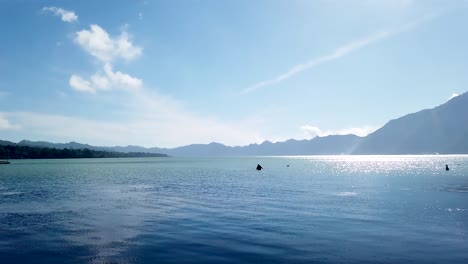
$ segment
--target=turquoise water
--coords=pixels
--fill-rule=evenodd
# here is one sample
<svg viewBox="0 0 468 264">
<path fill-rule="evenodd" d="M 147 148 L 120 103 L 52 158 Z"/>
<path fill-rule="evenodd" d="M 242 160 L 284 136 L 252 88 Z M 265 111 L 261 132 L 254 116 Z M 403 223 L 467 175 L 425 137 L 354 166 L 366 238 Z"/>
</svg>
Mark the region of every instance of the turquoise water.
<svg viewBox="0 0 468 264">
<path fill-rule="evenodd" d="M 0 263 L 272 263 L 468 263 L 468 156 L 326 156 L 316 157 L 189 158 L 96 159 L 54 160 L 28 160 L 14 161 L 9 165 L 0 165 Z M 258 162 L 265 168 L 262 172 L 254 170 Z M 451 171 L 445 172 L 445 164 L 449 164 Z"/>
</svg>

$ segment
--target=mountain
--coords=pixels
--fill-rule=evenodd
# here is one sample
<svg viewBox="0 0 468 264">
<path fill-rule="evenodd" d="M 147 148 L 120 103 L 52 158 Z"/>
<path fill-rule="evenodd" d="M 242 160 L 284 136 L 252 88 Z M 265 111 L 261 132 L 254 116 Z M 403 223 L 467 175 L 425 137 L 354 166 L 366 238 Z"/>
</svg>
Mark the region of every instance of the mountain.
<svg viewBox="0 0 468 264">
<path fill-rule="evenodd" d="M 247 146 L 242 146 L 230 147 L 219 143 L 201 144 L 194 144 L 170 149 L 166 148 L 147 148 L 136 146 L 117 146 L 113 147 L 93 146 L 76 142 L 62 143 L 53 143 L 42 141 L 33 141 L 23 140 L 17 143 L 6 141 L 0 141 L 0 145 L 11 145 L 50 148 L 62 149 L 66 148 L 71 149 L 89 149 L 95 151 L 103 151 L 128 153 L 132 152 L 149 153 L 161 153 L 173 156 L 245 156 L 278 155 L 318 155 L 351 154 L 363 138 L 353 135 L 333 135 L 324 137 L 317 137 L 310 140 L 296 140 L 292 139 L 287 141 L 274 143 L 267 141 L 260 144 L 251 144 Z"/>
<path fill-rule="evenodd" d="M 157 148 L 152 149 L 148 149 L 143 147 L 135 146 L 119 147 L 121 146 L 113 147 L 93 146 L 88 144 L 84 144 L 72 141 L 68 143 L 54 143 L 43 141 L 35 141 L 23 140 L 17 143 L 12 142 L 8 141 L 0 140 L 0 146 L 7 146 L 30 147 L 34 147 L 52 149 L 58 149 L 81 150 L 88 149 L 88 150 L 100 152 L 107 152 L 112 153 L 116 152 L 121 153 L 126 153 L 130 155 L 124 156 L 126 155 L 113 154 L 114 156 L 129 157 L 137 156 L 140 157 L 149 156 L 147 157 L 162 156 L 168 156 L 157 151 L 156 152 Z"/>
<path fill-rule="evenodd" d="M 309 140 L 293 140 L 293 139 L 283 142 L 273 143 L 269 141 L 266 141 L 260 144 L 251 144 L 247 146 L 238 147 L 230 147 L 219 143 L 201 144 L 195 144 L 172 149 L 159 149 L 160 152 L 173 156 L 243 156 L 288 155 L 304 155 L 349 154 L 351 153 L 362 138 L 354 135 L 343 135 L 345 136 L 333 135 L 335 136 L 319 137 Z"/>
<path fill-rule="evenodd" d="M 122 158 L 145 157 L 168 157 L 164 154 L 148 153 L 134 152 L 126 153 L 118 152 L 100 151 L 90 150 L 86 148 L 84 149 L 67 149 L 69 148 L 62 149 L 42 147 L 23 146 L 17 145 L 12 145 L 0 146 L 0 159 L 58 159 L 81 158 Z"/>
<path fill-rule="evenodd" d="M 44 141 L 35 141 L 23 140 L 19 142 L 16 144 L 19 146 L 42 147 L 47 148 L 53 148 L 62 149 L 66 148 L 71 149 L 84 149 L 86 148 L 94 150 L 98 150 L 99 147 L 95 147 L 87 144 L 83 144 L 79 143 L 73 141 L 68 143 L 52 143 Z"/>
<path fill-rule="evenodd" d="M 1 140 L 0 141 L 0 146 L 15 145 L 17 144 L 9 141 Z"/>
<path fill-rule="evenodd" d="M 447 154 L 464 154 L 468 153 L 468 93 L 465 93 L 450 100 L 446 103 L 432 109 L 427 109 L 392 120 L 379 129 L 365 137 L 353 153 L 354 154 L 432 154 L 436 153 Z"/>
<path fill-rule="evenodd" d="M 23 140 L 15 144 L 21 146 L 39 147 L 48 148 L 53 148 L 62 149 L 66 148 L 71 149 L 88 149 L 98 151 L 104 151 L 119 152 L 128 153 L 132 152 L 149 153 L 159 153 L 155 150 L 159 150 L 156 148 L 152 149 L 148 149 L 143 147 L 135 146 L 128 146 L 124 147 L 120 146 L 111 147 L 97 146 L 93 146 L 88 144 L 84 144 L 72 141 L 68 143 L 54 143 L 43 141 L 35 141 Z M 2 144 L 5 145 L 7 144 Z"/>
<path fill-rule="evenodd" d="M 62 149 L 88 149 L 98 151 L 125 152 L 163 153 L 172 156 L 239 156 L 272 155 L 326 155 L 349 154 L 432 154 L 437 153 L 446 154 L 468 154 L 468 92 L 450 100 L 446 103 L 432 109 L 427 109 L 392 120 L 379 129 L 365 137 L 360 137 L 353 135 L 332 135 L 324 137 L 316 137 L 310 140 L 296 140 L 292 139 L 287 141 L 274 143 L 267 141 L 260 144 L 252 144 L 245 146 L 230 147 L 219 143 L 201 144 L 194 144 L 170 149 L 166 148 L 146 148 L 138 146 L 117 146 L 113 147 L 93 146 L 76 142 L 62 143 L 53 143 L 41 141 L 34 142 L 25 140 L 15 143 L 0 140 L 0 145 L 12 145 L 44 147 Z"/>
</svg>

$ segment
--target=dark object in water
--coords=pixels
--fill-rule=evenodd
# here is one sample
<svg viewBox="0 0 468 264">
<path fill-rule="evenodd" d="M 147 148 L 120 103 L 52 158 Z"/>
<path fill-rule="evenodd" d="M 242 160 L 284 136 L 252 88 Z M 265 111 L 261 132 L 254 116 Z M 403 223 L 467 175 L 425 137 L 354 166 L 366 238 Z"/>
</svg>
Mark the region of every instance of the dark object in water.
<svg viewBox="0 0 468 264">
<path fill-rule="evenodd" d="M 446 165 L 446 171 L 449 171 L 450 170 L 448 165 Z"/>
<path fill-rule="evenodd" d="M 287 167 L 291 166 L 289 165 L 288 163 Z"/>
<path fill-rule="evenodd" d="M 8 161 L 0 161 L 0 164 L 10 164 L 10 162 Z"/>
<path fill-rule="evenodd" d="M 259 163 L 256 168 L 256 170 L 262 170 L 263 168 Z"/>
</svg>

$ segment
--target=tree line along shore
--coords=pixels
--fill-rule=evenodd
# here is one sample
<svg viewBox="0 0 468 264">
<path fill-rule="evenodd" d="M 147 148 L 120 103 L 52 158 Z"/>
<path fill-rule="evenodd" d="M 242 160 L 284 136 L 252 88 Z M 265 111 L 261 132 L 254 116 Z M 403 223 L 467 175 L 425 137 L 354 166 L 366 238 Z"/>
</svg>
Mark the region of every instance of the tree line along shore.
<svg viewBox="0 0 468 264">
<path fill-rule="evenodd" d="M 56 159 L 79 158 L 117 158 L 140 157 L 168 157 L 168 155 L 156 153 L 134 152 L 125 153 L 123 152 L 98 151 L 85 148 L 86 149 L 70 149 L 66 148 L 62 149 L 52 148 L 39 147 L 19 146 L 13 146 L 9 145 L 7 146 L 0 146 L 0 159 Z"/>
</svg>

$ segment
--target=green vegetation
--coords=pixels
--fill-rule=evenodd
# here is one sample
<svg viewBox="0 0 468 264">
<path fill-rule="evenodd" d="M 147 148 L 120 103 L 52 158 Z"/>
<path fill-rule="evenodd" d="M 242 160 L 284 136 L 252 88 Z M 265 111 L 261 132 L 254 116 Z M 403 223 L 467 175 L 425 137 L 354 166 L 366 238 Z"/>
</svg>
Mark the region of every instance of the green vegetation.
<svg viewBox="0 0 468 264">
<path fill-rule="evenodd" d="M 16 146 L 8 145 L 6 146 L 0 146 L 0 159 L 56 159 L 79 158 L 115 158 L 138 157 L 167 157 L 167 155 L 165 154 L 134 152 L 126 153 L 120 152 L 116 152 L 98 151 L 87 149 L 70 149 L 66 148 L 62 149 L 50 148 L 35 147 L 23 146 Z"/>
</svg>

